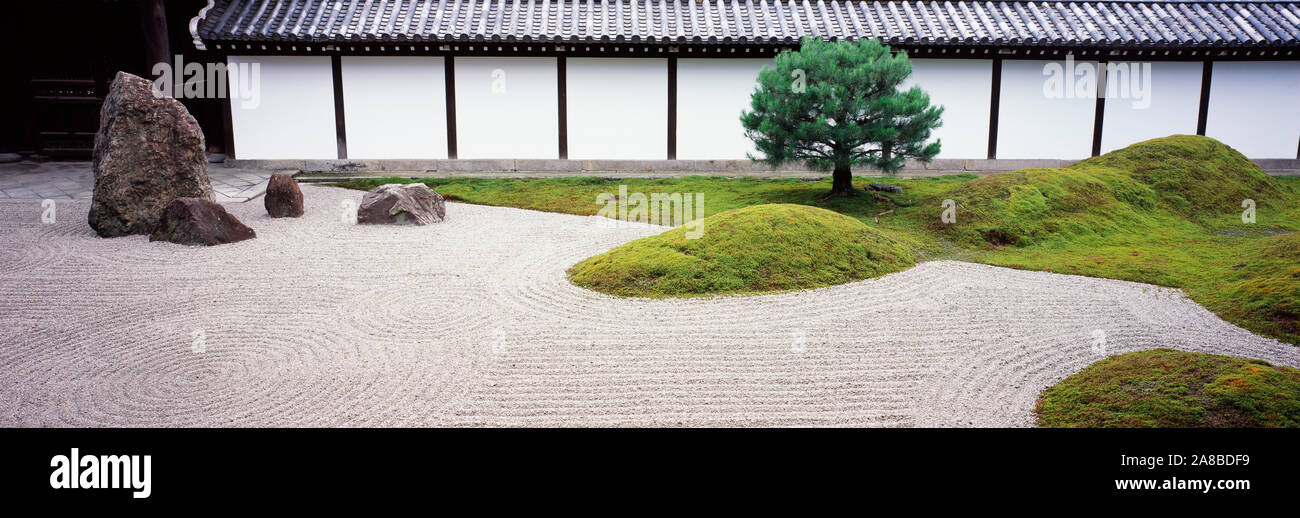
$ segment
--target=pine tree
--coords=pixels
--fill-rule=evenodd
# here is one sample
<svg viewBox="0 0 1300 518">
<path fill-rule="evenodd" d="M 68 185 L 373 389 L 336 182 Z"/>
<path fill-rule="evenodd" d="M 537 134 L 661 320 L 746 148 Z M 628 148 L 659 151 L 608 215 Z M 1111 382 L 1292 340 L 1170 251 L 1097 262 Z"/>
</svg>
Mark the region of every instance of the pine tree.
<svg viewBox="0 0 1300 518">
<path fill-rule="evenodd" d="M 913 70 L 905 52 L 894 53 L 876 39 L 830 42 L 811 37 L 804 39 L 799 51 L 779 53 L 775 59 L 775 66 L 766 68 L 759 74 L 757 86 L 751 97 L 752 111 L 743 112 L 740 120 L 762 156 L 749 158 L 774 165 L 800 160 L 815 169 L 833 171 L 832 191 L 826 198 L 853 195 L 851 167 L 855 165 L 872 167 L 891 174 L 901 170 L 907 158 L 930 162 L 940 151 L 940 141 L 928 142 L 933 130 L 941 126 L 942 106 L 930 106 L 929 95 L 917 87 L 900 92 L 900 86 Z"/>
</svg>

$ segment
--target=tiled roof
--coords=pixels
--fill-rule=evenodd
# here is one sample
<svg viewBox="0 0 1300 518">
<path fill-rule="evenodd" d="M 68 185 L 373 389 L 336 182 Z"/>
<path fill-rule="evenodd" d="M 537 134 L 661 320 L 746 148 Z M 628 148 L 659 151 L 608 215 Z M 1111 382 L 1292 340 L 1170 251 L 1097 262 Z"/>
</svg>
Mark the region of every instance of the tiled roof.
<svg viewBox="0 0 1300 518">
<path fill-rule="evenodd" d="M 1272 47 L 1300 45 L 1300 2 L 1252 2 L 1174 1 L 1152 2 L 1091 1 L 1011 2 L 962 1 L 742 0 L 213 0 L 190 25 L 198 40 L 224 42 L 572 42 L 788 44 L 807 36 L 842 39 L 878 37 L 890 44 L 1039 46 L 1056 45 L 1111 47 Z"/>
</svg>

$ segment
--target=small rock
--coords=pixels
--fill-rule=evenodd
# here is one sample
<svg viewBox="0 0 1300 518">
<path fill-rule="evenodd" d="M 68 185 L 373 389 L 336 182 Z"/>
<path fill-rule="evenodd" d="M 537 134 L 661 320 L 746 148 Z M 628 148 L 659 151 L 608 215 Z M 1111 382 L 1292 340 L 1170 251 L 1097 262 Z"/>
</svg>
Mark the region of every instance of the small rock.
<svg viewBox="0 0 1300 518">
<path fill-rule="evenodd" d="M 388 184 L 377 187 L 364 195 L 357 212 L 357 223 L 362 224 L 407 224 L 422 225 L 441 222 L 445 217 L 445 202 L 442 196 L 421 182 L 411 184 Z"/>
<path fill-rule="evenodd" d="M 873 182 L 868 184 L 867 188 L 874 191 L 891 192 L 889 193 L 901 194 L 904 192 L 902 188 L 895 185 Z"/>
<path fill-rule="evenodd" d="M 209 246 L 240 241 L 256 237 L 254 230 L 243 224 L 220 205 L 211 201 L 198 198 L 183 197 L 176 199 L 164 209 L 160 218 L 150 236 L 150 241 L 167 241 L 180 244 Z"/>
<path fill-rule="evenodd" d="M 289 217 L 301 217 L 304 213 L 303 195 L 296 181 L 292 176 L 283 174 L 275 174 L 270 178 L 264 198 L 264 205 L 269 215 L 274 218 Z"/>
</svg>

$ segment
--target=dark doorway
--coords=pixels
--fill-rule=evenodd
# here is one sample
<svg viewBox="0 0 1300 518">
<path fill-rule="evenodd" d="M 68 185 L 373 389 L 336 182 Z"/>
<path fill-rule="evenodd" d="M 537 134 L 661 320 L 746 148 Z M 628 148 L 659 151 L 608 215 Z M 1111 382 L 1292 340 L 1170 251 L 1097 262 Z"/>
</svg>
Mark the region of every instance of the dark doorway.
<svg viewBox="0 0 1300 518">
<path fill-rule="evenodd" d="M 6 114 L 0 124 L 0 153 L 19 153 L 34 159 L 50 158 L 89 159 L 93 148 L 93 137 L 98 128 L 100 106 L 114 75 L 120 70 L 151 78 L 142 25 L 142 0 L 65 0 L 44 2 L 14 2 L 7 6 L 3 30 L 6 71 L 0 81 L 0 113 Z M 188 23 L 207 2 L 203 0 L 169 0 L 165 1 L 167 37 L 172 55 L 180 54 L 187 63 L 221 58 L 194 49 Z M 182 100 L 204 130 L 210 151 L 219 152 L 224 131 L 220 99 Z"/>
</svg>

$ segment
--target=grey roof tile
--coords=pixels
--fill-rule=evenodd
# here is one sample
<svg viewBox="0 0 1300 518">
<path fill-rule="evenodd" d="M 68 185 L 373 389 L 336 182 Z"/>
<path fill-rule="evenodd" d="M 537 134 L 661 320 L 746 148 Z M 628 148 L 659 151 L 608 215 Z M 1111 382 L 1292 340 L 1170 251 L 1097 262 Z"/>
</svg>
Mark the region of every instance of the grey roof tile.
<svg viewBox="0 0 1300 518">
<path fill-rule="evenodd" d="M 193 24 L 198 40 L 222 42 L 405 42 L 494 41 L 716 43 L 792 43 L 807 35 L 834 39 L 879 38 L 888 43 L 915 43 L 935 45 L 1080 45 L 1114 47 L 1256 47 L 1300 45 L 1300 2 L 1238 2 L 1170 0 L 1155 2 L 1095 1 L 811 0 L 212 0 Z"/>
</svg>

